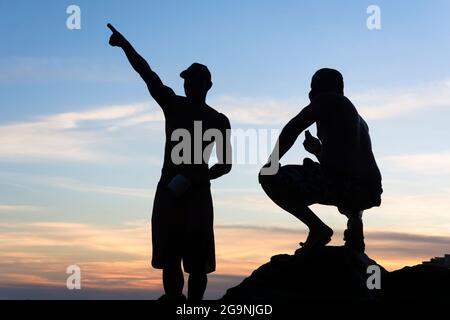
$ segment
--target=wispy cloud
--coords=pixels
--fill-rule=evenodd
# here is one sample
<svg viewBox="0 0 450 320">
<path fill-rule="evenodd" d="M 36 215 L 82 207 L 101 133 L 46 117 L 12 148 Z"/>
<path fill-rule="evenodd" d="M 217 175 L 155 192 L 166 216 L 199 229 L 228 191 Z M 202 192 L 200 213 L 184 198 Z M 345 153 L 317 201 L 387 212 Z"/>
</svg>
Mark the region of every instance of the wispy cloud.
<svg viewBox="0 0 450 320">
<path fill-rule="evenodd" d="M 378 120 L 402 116 L 425 109 L 430 109 L 440 107 L 450 107 L 450 81 L 440 81 L 435 83 L 425 84 L 410 88 L 380 88 L 362 92 L 351 92 L 347 95 L 352 100 L 359 111 L 367 120 Z M 222 96 L 213 101 L 216 106 L 230 116 L 233 123 L 242 124 L 265 125 L 279 125 L 285 123 L 310 102 L 306 98 L 290 99 L 255 98 L 247 97 L 238 97 Z"/>
<path fill-rule="evenodd" d="M 410 88 L 375 89 L 367 92 L 351 94 L 350 97 L 355 103 L 360 113 L 368 119 L 375 120 L 396 117 L 415 112 L 424 109 L 430 109 L 440 107 L 450 107 L 450 81 L 441 81 L 436 83 L 426 84 Z"/>
<path fill-rule="evenodd" d="M 30 213 L 41 212 L 45 209 L 40 207 L 31 205 L 10 205 L 0 204 L 0 213 Z"/>
<path fill-rule="evenodd" d="M 2 147 L 0 151 L 0 159 L 30 160 L 37 159 L 51 159 L 75 161 L 92 161 L 114 157 L 100 152 L 102 144 L 107 144 L 103 132 L 116 123 L 132 116 L 136 116 L 146 110 L 149 106 L 142 104 L 125 105 L 105 107 L 82 112 L 74 112 L 57 114 L 26 122 L 0 125 L 0 143 Z M 95 127 L 83 127 L 87 122 L 95 123 Z"/>
<path fill-rule="evenodd" d="M 446 235 L 450 229 L 449 213 L 450 209 L 450 198 L 446 191 L 434 194 L 409 194 L 403 190 L 401 194 L 391 194 L 388 189 L 382 196 L 382 203 L 380 207 L 376 207 L 365 211 L 364 219 L 368 227 L 388 231 L 419 233 L 425 235 Z M 226 221 L 258 221 L 267 225 L 273 224 L 274 219 L 279 225 L 287 226 L 295 222 L 294 217 L 273 203 L 262 191 L 258 190 L 258 193 L 248 194 L 228 193 L 213 193 L 215 206 L 220 214 L 220 218 Z M 345 226 L 346 220 L 344 216 L 338 212 L 337 208 L 330 206 L 315 205 L 311 208 L 327 223 L 334 228 L 340 228 Z"/>
<path fill-rule="evenodd" d="M 232 124 L 236 124 L 241 125 L 245 124 L 262 125 L 278 125 L 283 124 L 299 112 L 301 107 L 305 106 L 307 104 L 293 99 L 280 100 L 282 99 L 265 98 L 237 97 L 227 96 L 222 96 L 213 100 L 213 105 L 223 112 L 229 117 Z"/>
<path fill-rule="evenodd" d="M 27 175 L 23 174 L 17 174 L 5 172 L 0 172 L 0 177 L 4 180 L 18 181 L 27 186 L 29 190 L 33 190 L 36 186 L 43 187 L 47 187 L 63 189 L 76 192 L 87 193 L 108 194 L 118 196 L 141 198 L 145 198 L 147 199 L 152 197 L 155 191 L 155 189 L 151 187 L 145 188 L 116 186 L 91 183 L 87 183 L 76 179 L 62 176 L 54 176 L 30 174 Z M 28 207 L 24 205 L 24 209 Z M 2 208 L 0 205 L 0 212 Z M 5 206 L 6 211 L 7 206 Z"/>
<path fill-rule="evenodd" d="M 387 164 L 394 166 L 396 170 L 406 171 L 412 171 L 417 173 L 428 174 L 450 174 L 450 151 L 446 151 L 444 152 L 431 153 L 415 154 L 403 155 L 385 156 L 382 160 L 387 162 Z"/>
<path fill-rule="evenodd" d="M 43 159 L 51 159 L 77 161 L 94 161 L 119 156 L 101 152 L 102 148 L 109 145 L 113 145 L 118 142 L 106 139 L 106 133 L 126 128 L 154 124 L 158 129 L 163 130 L 163 114 L 153 102 L 125 105 L 111 106 L 79 112 L 71 112 L 49 115 L 35 120 L 24 122 L 0 125 L 0 159 L 16 159 L 20 160 Z M 447 81 L 438 84 L 410 89 L 382 90 L 366 93 L 352 95 L 361 113 L 369 119 L 381 119 L 398 116 L 416 110 L 435 107 L 450 106 L 450 87 Z M 217 105 L 219 109 L 227 114 L 236 128 L 242 125 L 266 125 L 279 127 L 285 123 L 299 111 L 307 102 L 290 99 L 283 100 L 258 98 L 232 97 L 223 96 L 213 99 L 213 105 Z M 431 164 L 444 164 L 447 171 L 449 155 L 446 153 L 438 155 L 420 155 L 413 158 L 409 157 L 407 163 L 417 168 Z M 398 158 L 400 162 L 406 159 Z"/>
<path fill-rule="evenodd" d="M 67 81 L 100 82 L 109 82 L 126 81 L 132 78 L 128 74 L 120 70 L 110 66 L 108 68 L 104 68 L 102 63 L 93 62 L 89 64 L 73 59 L 52 58 L 44 57 L 22 57 L 18 58 L 0 59 L 0 82 L 33 81 Z"/>
<path fill-rule="evenodd" d="M 60 177 L 51 177 L 44 180 L 46 185 L 78 192 L 89 193 L 96 193 L 107 194 L 130 197 L 147 198 L 145 199 L 152 198 L 155 191 L 154 188 L 138 188 L 126 187 L 110 186 L 91 184 L 84 183 L 78 180 Z"/>
<path fill-rule="evenodd" d="M 444 234 L 450 229 L 450 222 L 448 218 L 450 210 L 450 199 L 446 190 L 429 194 L 404 192 L 403 188 L 400 193 L 392 193 L 388 184 L 383 195 L 381 207 L 374 208 L 366 211 L 365 219 L 370 227 L 391 231 L 414 232 L 425 234 Z M 277 218 L 278 223 L 287 225 L 292 223 L 292 216 L 272 202 L 256 183 L 247 187 L 238 188 L 226 187 L 212 188 L 214 203 L 219 221 L 252 221 L 256 219 L 267 224 L 273 223 L 274 219 Z M 151 200 L 155 191 L 154 186 L 112 185 L 82 181 L 74 178 L 59 176 L 53 176 L 0 172 L 0 178 L 6 182 L 12 181 L 26 186 L 31 190 L 44 187 L 61 189 L 82 194 L 88 193 L 92 194 L 107 195 L 113 198 L 121 197 L 128 198 L 146 199 Z M 338 228 L 345 225 L 345 218 L 333 207 L 328 206 L 314 205 L 313 210 L 332 226 Z"/>
</svg>

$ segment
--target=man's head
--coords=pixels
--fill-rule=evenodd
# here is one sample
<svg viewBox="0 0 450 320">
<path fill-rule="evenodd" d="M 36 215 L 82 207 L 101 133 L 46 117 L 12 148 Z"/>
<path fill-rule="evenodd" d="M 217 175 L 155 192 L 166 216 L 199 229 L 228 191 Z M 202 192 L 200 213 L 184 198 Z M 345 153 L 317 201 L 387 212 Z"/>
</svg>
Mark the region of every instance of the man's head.
<svg viewBox="0 0 450 320">
<path fill-rule="evenodd" d="M 343 94 L 344 88 L 344 84 L 342 74 L 338 71 L 334 69 L 322 68 L 317 71 L 313 76 L 311 82 L 311 90 L 309 94 L 310 100 L 313 100 L 317 95 L 330 92 L 339 94 Z"/>
<path fill-rule="evenodd" d="M 208 91 L 212 87 L 211 77 L 211 73 L 205 65 L 197 63 L 193 63 L 190 67 L 180 73 L 180 77 L 184 79 L 184 88 L 186 97 L 191 98 L 195 100 L 204 100 Z"/>
</svg>

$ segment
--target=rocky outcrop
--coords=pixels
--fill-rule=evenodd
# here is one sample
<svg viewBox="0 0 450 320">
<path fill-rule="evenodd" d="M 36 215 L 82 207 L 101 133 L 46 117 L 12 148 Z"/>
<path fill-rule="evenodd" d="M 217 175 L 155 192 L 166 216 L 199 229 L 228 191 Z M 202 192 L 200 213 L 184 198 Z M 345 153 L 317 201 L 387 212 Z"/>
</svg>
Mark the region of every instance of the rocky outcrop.
<svg viewBox="0 0 450 320">
<path fill-rule="evenodd" d="M 450 284 L 450 269 L 421 265 L 392 272 L 388 272 L 365 254 L 361 254 L 344 247 L 328 246 L 311 250 L 303 250 L 293 256 L 285 254 L 273 256 L 270 261 L 257 269 L 239 285 L 228 290 L 222 299 L 226 301 L 235 300 L 293 300 L 316 299 L 373 300 L 423 298 L 450 298 L 449 290 Z M 373 280 L 374 271 L 379 275 L 380 289 L 369 289 L 367 282 L 374 284 Z"/>
</svg>

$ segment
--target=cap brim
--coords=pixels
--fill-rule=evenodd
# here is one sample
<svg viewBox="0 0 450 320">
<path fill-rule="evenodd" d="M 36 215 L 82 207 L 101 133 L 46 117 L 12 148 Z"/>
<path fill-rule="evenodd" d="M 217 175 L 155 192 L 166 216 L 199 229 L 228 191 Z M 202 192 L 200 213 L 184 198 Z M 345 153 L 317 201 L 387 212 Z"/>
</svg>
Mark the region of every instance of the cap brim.
<svg viewBox="0 0 450 320">
<path fill-rule="evenodd" d="M 181 72 L 180 75 L 181 78 L 186 79 L 187 75 L 187 70 L 185 70 Z"/>
</svg>

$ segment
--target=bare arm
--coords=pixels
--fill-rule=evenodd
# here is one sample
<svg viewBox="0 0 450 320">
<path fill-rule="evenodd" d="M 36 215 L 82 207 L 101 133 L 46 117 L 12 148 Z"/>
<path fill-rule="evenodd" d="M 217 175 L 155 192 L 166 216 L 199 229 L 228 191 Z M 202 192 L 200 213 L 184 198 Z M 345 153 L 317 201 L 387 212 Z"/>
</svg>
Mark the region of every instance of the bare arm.
<svg viewBox="0 0 450 320">
<path fill-rule="evenodd" d="M 145 82 L 151 94 L 158 103 L 163 102 L 163 99 L 169 95 L 174 95 L 173 90 L 169 88 L 164 85 L 159 77 L 150 67 L 147 61 L 138 53 L 124 36 L 119 32 L 110 24 L 107 24 L 108 28 L 113 32 L 108 43 L 112 46 L 116 46 L 122 48 L 134 70 L 138 73 Z"/>
<path fill-rule="evenodd" d="M 228 118 L 224 117 L 224 126 L 220 129 L 222 138 L 221 144 L 216 142 L 216 152 L 218 160 L 218 163 L 214 164 L 209 170 L 209 178 L 210 180 L 218 178 L 230 172 L 232 167 L 232 158 L 231 135 L 230 129 L 231 127 Z"/>
<path fill-rule="evenodd" d="M 297 139 L 300 134 L 317 120 L 318 114 L 317 107 L 310 104 L 302 110 L 299 114 L 289 121 L 283 129 L 273 150 L 269 158 L 269 163 L 273 162 L 277 163 L 293 145 Z"/>
</svg>

